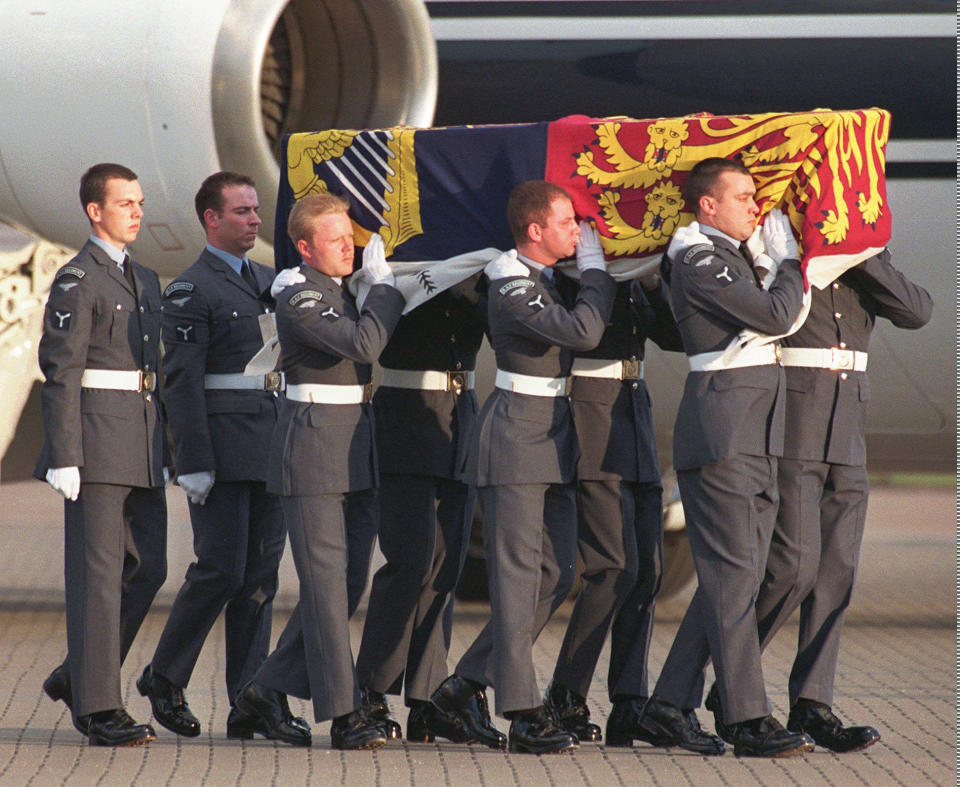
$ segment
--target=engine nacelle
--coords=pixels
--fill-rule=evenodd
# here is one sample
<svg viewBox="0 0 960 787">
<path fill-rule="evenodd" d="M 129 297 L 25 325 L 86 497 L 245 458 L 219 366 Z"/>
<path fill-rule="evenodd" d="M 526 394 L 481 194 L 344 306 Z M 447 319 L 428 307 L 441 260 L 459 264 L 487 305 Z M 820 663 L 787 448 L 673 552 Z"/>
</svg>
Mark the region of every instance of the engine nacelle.
<svg viewBox="0 0 960 787">
<path fill-rule="evenodd" d="M 120 6 L 108 0 L 50 0 L 40 4 L 0 3 L 0 28 L 5 39 L 0 51 L 0 219 L 37 236 L 74 248 L 82 244 L 89 231 L 76 195 L 80 173 L 100 160 L 123 163 L 137 172 L 146 197 L 145 218 L 132 254 L 165 276 L 173 276 L 195 260 L 204 238 L 193 208 L 193 196 L 204 176 L 221 169 L 238 170 L 255 178 L 261 200 L 262 240 L 271 243 L 281 135 L 296 130 L 430 125 L 436 100 L 437 62 L 428 16 L 421 0 L 169 0 Z M 269 262 L 267 249 L 253 255 Z"/>
</svg>

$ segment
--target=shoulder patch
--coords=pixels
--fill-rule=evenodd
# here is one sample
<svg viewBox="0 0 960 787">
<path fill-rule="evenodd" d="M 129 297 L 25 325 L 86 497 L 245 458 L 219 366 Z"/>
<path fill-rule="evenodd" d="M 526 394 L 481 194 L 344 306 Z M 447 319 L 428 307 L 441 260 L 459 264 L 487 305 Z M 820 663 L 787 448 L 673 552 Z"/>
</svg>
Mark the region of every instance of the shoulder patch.
<svg viewBox="0 0 960 787">
<path fill-rule="evenodd" d="M 71 265 L 66 265 L 57 271 L 55 278 L 59 279 L 64 276 L 71 275 L 81 279 L 86 275 L 86 272 L 81 268 Z"/>
<path fill-rule="evenodd" d="M 686 251 L 681 262 L 684 264 L 689 264 L 693 258 L 695 256 L 700 253 L 707 252 L 712 252 L 716 250 L 713 244 L 696 244 Z"/>
<path fill-rule="evenodd" d="M 503 285 L 499 289 L 499 294 L 504 295 L 508 294 L 512 290 L 519 288 L 523 288 L 522 292 L 525 292 L 527 288 L 533 287 L 534 283 L 532 280 L 525 278 L 512 280 Z"/>
<path fill-rule="evenodd" d="M 195 291 L 195 284 L 187 281 L 176 281 L 167 286 L 163 293 L 163 297 L 168 297 L 178 292 L 185 292 L 189 293 Z"/>
<path fill-rule="evenodd" d="M 296 292 L 289 300 L 289 306 L 296 306 L 305 301 L 318 301 L 322 300 L 322 293 L 316 290 L 309 289 Z M 311 303 L 309 304 L 305 304 L 300 308 L 308 308 L 306 307 L 316 304 Z"/>
</svg>

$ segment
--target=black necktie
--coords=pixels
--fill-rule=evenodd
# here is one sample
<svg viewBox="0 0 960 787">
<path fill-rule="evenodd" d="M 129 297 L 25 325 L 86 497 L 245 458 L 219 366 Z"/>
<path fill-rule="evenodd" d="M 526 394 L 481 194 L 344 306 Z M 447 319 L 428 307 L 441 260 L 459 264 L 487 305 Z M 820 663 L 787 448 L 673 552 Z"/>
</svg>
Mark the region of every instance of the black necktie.
<svg viewBox="0 0 960 787">
<path fill-rule="evenodd" d="M 750 264 L 753 265 L 753 258 L 751 253 L 746 243 L 747 242 L 741 242 L 739 246 L 739 251 Z"/>
<path fill-rule="evenodd" d="M 133 289 L 135 290 L 132 267 L 132 263 L 129 255 L 125 255 L 123 262 L 120 266 L 122 274 Z"/>
<path fill-rule="evenodd" d="M 252 289 L 256 292 L 258 292 L 258 286 L 255 279 L 249 264 L 248 260 L 243 260 L 241 266 L 241 274 L 243 278 Z"/>
</svg>

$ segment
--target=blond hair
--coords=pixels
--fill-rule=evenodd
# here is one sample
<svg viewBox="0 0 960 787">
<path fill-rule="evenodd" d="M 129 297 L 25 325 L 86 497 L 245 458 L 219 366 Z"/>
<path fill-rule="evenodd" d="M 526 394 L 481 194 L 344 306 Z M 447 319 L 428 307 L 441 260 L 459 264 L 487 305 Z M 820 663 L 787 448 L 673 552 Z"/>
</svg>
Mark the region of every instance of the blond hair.
<svg viewBox="0 0 960 787">
<path fill-rule="evenodd" d="M 302 198 L 295 204 L 288 217 L 287 228 L 288 235 L 294 244 L 311 236 L 314 222 L 319 216 L 336 213 L 349 213 L 349 202 L 343 197 L 330 193 L 321 193 L 306 196 Z"/>
</svg>

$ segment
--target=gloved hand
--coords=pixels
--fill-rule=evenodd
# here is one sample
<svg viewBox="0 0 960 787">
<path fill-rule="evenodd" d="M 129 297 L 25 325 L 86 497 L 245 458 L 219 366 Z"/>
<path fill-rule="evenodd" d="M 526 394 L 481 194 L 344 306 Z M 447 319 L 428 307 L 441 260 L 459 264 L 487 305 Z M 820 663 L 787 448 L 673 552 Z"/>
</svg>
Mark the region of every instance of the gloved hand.
<svg viewBox="0 0 960 787">
<path fill-rule="evenodd" d="M 779 263 L 786 259 L 800 260 L 798 246 L 793 236 L 791 226 L 787 217 L 778 209 L 774 208 L 770 212 L 763 223 L 762 235 L 766 248 L 766 252 L 775 262 Z"/>
<path fill-rule="evenodd" d="M 45 475 L 45 479 L 53 489 L 64 496 L 67 500 L 76 501 L 79 495 L 81 480 L 78 466 L 55 468 L 48 469 Z"/>
<path fill-rule="evenodd" d="M 581 233 L 580 238 L 576 245 L 576 267 L 581 272 L 591 269 L 606 270 L 606 263 L 599 233 L 593 225 L 586 221 L 579 222 Z"/>
<path fill-rule="evenodd" d="M 385 250 L 382 238 L 378 235 L 372 235 L 362 253 L 362 269 L 365 276 L 371 285 L 384 284 L 395 286 L 395 277 L 385 259 Z"/>
<path fill-rule="evenodd" d="M 211 490 L 214 483 L 215 471 L 203 471 L 194 473 L 178 475 L 177 482 L 185 492 L 191 502 L 202 506 L 205 502 Z"/>
<path fill-rule="evenodd" d="M 698 244 L 712 244 L 710 238 L 701 232 L 698 221 L 694 221 L 683 227 L 678 228 L 674 233 L 668 246 L 667 255 L 671 260 L 678 260 L 686 250 Z"/>
<path fill-rule="evenodd" d="M 775 260 L 767 253 L 765 244 L 762 236 L 764 227 L 758 225 L 751 236 L 745 242 L 753 262 L 754 269 L 761 278 L 761 283 L 764 289 L 768 289 L 776 275 L 780 263 Z"/>
<path fill-rule="evenodd" d="M 516 249 L 509 249 L 484 267 L 484 272 L 490 281 L 509 277 L 529 275 L 529 269 L 522 263 L 518 260 Z"/>
<path fill-rule="evenodd" d="M 277 274 L 271 285 L 270 292 L 271 296 L 275 298 L 280 294 L 282 290 L 289 286 L 300 283 L 305 282 L 307 278 L 296 268 L 285 268 Z"/>
</svg>

